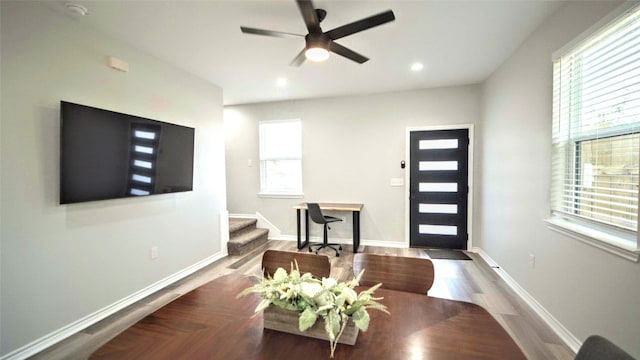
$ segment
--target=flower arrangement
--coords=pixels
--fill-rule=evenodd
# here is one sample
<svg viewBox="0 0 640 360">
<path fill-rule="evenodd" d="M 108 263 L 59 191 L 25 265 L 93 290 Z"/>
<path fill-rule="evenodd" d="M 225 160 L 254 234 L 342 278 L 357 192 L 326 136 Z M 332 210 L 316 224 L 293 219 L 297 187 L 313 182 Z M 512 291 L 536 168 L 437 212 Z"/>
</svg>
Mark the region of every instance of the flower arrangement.
<svg viewBox="0 0 640 360">
<path fill-rule="evenodd" d="M 272 278 L 261 276 L 259 283 L 242 291 L 238 296 L 239 297 L 252 293 L 258 293 L 263 299 L 254 310 L 256 314 L 273 304 L 278 307 L 299 312 L 299 330 L 304 331 L 313 326 L 320 317 L 324 320 L 325 328 L 330 343 L 332 359 L 338 341 L 351 317 L 356 327 L 363 331 L 368 329 L 370 319 L 367 309 L 374 309 L 380 310 L 388 314 L 385 306 L 377 301 L 383 299 L 374 297 L 373 292 L 383 284 L 378 284 L 358 294 L 354 289 L 358 285 L 364 270 L 355 278 L 350 281 L 339 283 L 333 278 L 316 279 L 309 273 L 300 274 L 296 261 L 289 273 L 281 267 L 276 270 Z"/>
</svg>

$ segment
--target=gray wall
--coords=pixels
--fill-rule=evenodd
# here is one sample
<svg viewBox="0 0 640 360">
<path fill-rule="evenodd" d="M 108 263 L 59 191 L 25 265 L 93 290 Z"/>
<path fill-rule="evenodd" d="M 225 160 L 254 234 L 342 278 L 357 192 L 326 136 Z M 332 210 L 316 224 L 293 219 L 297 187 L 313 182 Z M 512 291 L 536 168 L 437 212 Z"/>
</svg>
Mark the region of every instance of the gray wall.
<svg viewBox="0 0 640 360">
<path fill-rule="evenodd" d="M 0 356 L 6 354 L 116 302 L 221 251 L 218 214 L 226 208 L 222 95 L 221 89 L 84 26 L 66 15 L 60 15 L 39 3 L 2 1 L 1 6 L 1 193 L 1 253 Z M 59 100 L 65 100 L 193 127 L 196 135 L 194 192 L 60 206 L 59 201 Z M 130 73 L 118 72 L 107 67 L 106 58 L 109 54 L 130 62 Z M 150 260 L 151 246 L 159 247 L 159 259 Z"/>
<path fill-rule="evenodd" d="M 390 178 L 405 176 L 398 164 L 404 157 L 405 127 L 469 123 L 476 124 L 475 150 L 474 245 L 482 249 L 564 326 L 582 342 L 590 334 L 601 334 L 610 338 L 635 356 L 640 358 L 640 312 L 637 308 L 640 297 L 640 266 L 548 229 L 544 221 L 549 215 L 552 53 L 580 34 L 621 3 L 607 2 L 568 2 L 546 21 L 480 88 L 473 86 L 363 96 L 231 106 L 225 108 L 228 208 L 231 213 L 260 213 L 282 230 L 285 235 L 295 235 L 295 217 L 291 206 L 299 202 L 313 200 L 355 201 L 364 203 L 362 238 L 401 244 L 404 240 L 404 188 L 389 187 Z M 298 117 L 303 121 L 303 162 L 304 199 L 259 199 L 258 121 Z M 350 226 L 333 227 L 337 236 L 349 238 Z M 537 256 L 535 269 L 529 267 L 529 254 Z M 320 236 L 320 229 L 316 227 L 314 235 Z"/>
<path fill-rule="evenodd" d="M 293 237 L 296 233 L 295 213 L 291 206 L 303 201 L 364 202 L 361 218 L 361 239 L 366 240 L 382 241 L 401 246 L 405 240 L 405 188 L 389 186 L 392 178 L 404 178 L 405 170 L 400 168 L 400 162 L 405 159 L 405 131 L 407 127 L 459 124 L 476 124 L 480 116 L 480 94 L 478 85 L 447 88 L 301 101 L 290 101 L 225 107 L 226 152 L 228 209 L 230 213 L 254 214 L 257 210 L 285 234 Z M 302 119 L 303 145 L 303 185 L 304 199 L 271 199 L 258 197 L 259 185 L 258 121 L 297 118 Z M 332 237 L 351 239 L 351 214 L 337 213 L 335 215 L 346 216 L 346 222 L 332 226 Z M 322 228 L 318 225 L 311 227 L 311 236 L 321 236 Z M 247 166 L 250 158 L 253 162 L 253 166 Z"/>
<path fill-rule="evenodd" d="M 477 245 L 485 251 L 515 280 L 582 342 L 589 334 L 601 334 L 609 338 L 640 358 L 640 312 L 638 307 L 640 296 L 640 264 L 631 262 L 550 230 L 545 225 L 544 221 L 549 215 L 549 186 L 550 182 L 552 54 L 600 19 L 619 4 L 613 2 L 569 2 L 546 21 L 494 75 L 483 86 L 483 105 L 482 140 L 479 152 L 482 170 L 481 213 L 481 230 Z M 535 270 L 529 267 L 529 253 L 536 256 Z"/>
</svg>

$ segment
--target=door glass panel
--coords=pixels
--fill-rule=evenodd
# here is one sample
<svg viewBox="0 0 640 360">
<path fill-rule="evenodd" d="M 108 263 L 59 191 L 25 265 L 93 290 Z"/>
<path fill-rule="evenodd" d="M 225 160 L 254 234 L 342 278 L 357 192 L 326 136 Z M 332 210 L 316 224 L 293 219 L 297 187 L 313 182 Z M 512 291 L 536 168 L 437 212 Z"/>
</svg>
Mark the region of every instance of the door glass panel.
<svg viewBox="0 0 640 360">
<path fill-rule="evenodd" d="M 134 150 L 137 152 L 148 154 L 153 154 L 153 148 L 148 146 L 135 145 Z"/>
<path fill-rule="evenodd" d="M 420 161 L 419 164 L 419 171 L 442 170 L 458 170 L 458 161 Z"/>
<path fill-rule="evenodd" d="M 457 235 L 457 226 L 434 225 L 419 224 L 419 234 L 445 235 Z"/>
<path fill-rule="evenodd" d="M 152 162 L 148 161 L 134 159 L 134 166 L 150 169 L 152 169 Z"/>
<path fill-rule="evenodd" d="M 458 206 L 454 204 L 431 204 L 419 203 L 419 213 L 436 213 L 453 214 L 457 214 L 458 210 Z"/>
<path fill-rule="evenodd" d="M 422 192 L 458 192 L 458 183 L 424 183 L 420 182 L 419 185 L 419 191 Z"/>
<path fill-rule="evenodd" d="M 458 139 L 438 139 L 436 140 L 419 140 L 419 149 L 422 150 L 445 149 L 458 149 Z"/>
<path fill-rule="evenodd" d="M 135 137 L 140 138 L 152 140 L 154 140 L 156 136 L 156 133 L 154 132 L 145 131 L 139 130 L 135 130 L 134 135 L 135 133 Z"/>
<path fill-rule="evenodd" d="M 151 193 L 148 191 L 135 188 L 131 188 L 130 193 L 132 195 L 137 196 L 148 195 Z"/>
<path fill-rule="evenodd" d="M 147 183 L 151 183 L 151 177 L 137 174 L 133 174 L 132 176 L 132 180 Z"/>
</svg>

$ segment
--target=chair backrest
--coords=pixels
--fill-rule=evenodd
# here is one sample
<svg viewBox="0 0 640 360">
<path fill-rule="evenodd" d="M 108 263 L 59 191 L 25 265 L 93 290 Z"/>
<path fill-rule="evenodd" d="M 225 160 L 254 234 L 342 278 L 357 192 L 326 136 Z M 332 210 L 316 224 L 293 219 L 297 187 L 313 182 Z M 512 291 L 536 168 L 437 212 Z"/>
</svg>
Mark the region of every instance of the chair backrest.
<svg viewBox="0 0 640 360">
<path fill-rule="evenodd" d="M 319 224 L 323 224 L 327 223 L 327 222 L 322 212 L 318 203 L 307 203 L 307 207 L 312 221 L 317 223 Z"/>
<path fill-rule="evenodd" d="M 613 360 L 634 360 L 634 358 L 623 350 L 602 336 L 594 335 L 588 337 L 582 345 L 576 355 L 575 360 L 598 360 L 602 359 Z"/>
<path fill-rule="evenodd" d="M 362 269 L 365 269 L 363 276 L 360 281 L 360 284 L 366 286 L 372 286 L 378 283 L 383 283 L 382 288 L 384 288 L 415 293 L 426 294 L 433 284 L 434 278 L 434 269 L 431 260 L 423 258 L 414 258 L 395 256 L 370 254 L 364 253 L 358 253 L 354 255 L 353 264 L 354 275 L 359 274 Z"/>
<path fill-rule="evenodd" d="M 277 250 L 268 250 L 263 254 L 262 261 L 262 265 L 264 276 L 272 276 L 280 266 L 288 272 L 291 270 L 291 266 L 294 260 L 297 262 L 299 271 L 302 273 L 310 272 L 315 278 L 329 277 L 331 268 L 329 257 L 325 255 L 318 255 L 310 253 L 281 251 Z"/>
</svg>

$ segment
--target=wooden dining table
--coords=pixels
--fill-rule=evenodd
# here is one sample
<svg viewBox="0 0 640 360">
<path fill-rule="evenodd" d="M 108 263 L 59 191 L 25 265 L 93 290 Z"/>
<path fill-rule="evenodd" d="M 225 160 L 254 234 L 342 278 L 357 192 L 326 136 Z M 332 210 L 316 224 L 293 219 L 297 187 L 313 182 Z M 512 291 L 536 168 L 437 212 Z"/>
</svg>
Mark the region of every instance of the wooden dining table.
<svg viewBox="0 0 640 360">
<path fill-rule="evenodd" d="M 328 341 L 264 329 L 262 313 L 254 314 L 254 310 L 260 299 L 255 293 L 236 299 L 237 294 L 258 281 L 254 278 L 231 274 L 216 279 L 184 295 L 151 314 L 115 337 L 92 354 L 91 359 L 295 359 L 303 360 L 330 358 L 330 347 Z M 359 333 L 355 346 L 338 344 L 334 354 L 336 359 L 526 359 L 519 347 L 497 321 L 484 309 L 476 304 L 381 288 L 374 295 L 385 298 L 379 301 L 387 306 L 390 314 L 370 309 L 370 329 Z"/>
</svg>

